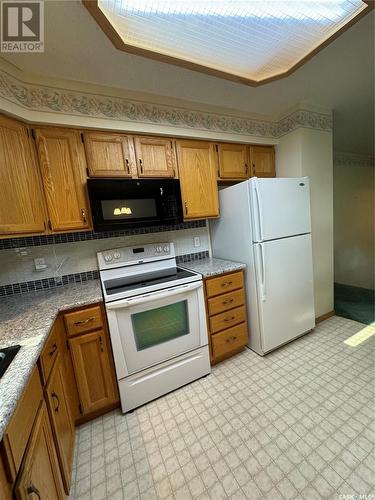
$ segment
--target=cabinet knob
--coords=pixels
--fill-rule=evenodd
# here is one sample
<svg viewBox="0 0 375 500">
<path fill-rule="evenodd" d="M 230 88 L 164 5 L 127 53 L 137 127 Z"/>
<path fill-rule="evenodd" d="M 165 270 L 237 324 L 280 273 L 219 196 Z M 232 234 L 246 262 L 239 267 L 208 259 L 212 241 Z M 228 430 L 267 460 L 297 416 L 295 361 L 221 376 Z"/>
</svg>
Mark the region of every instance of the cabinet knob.
<svg viewBox="0 0 375 500">
<path fill-rule="evenodd" d="M 127 171 L 130 175 L 129 159 L 127 158 L 126 157 L 125 161 L 127 169 Z"/>
<path fill-rule="evenodd" d="M 188 206 L 187 202 L 184 203 L 185 209 L 185 215 L 188 215 Z"/>
<path fill-rule="evenodd" d="M 39 498 L 37 499 L 41 500 L 41 496 L 40 492 L 36 487 L 36 486 L 31 483 L 29 487 L 27 489 L 27 494 L 30 495 L 34 494 Z"/>
<path fill-rule="evenodd" d="M 49 356 L 53 356 L 54 352 L 55 353 L 57 349 L 58 348 L 56 343 L 55 342 L 52 346 L 52 348 L 49 352 Z"/>
<path fill-rule="evenodd" d="M 87 221 L 86 210 L 83 208 L 81 208 L 81 214 L 83 222 L 86 223 Z"/>
<path fill-rule="evenodd" d="M 143 175 L 143 162 L 141 158 L 139 160 L 140 171 Z"/>
<path fill-rule="evenodd" d="M 59 410 L 60 403 L 58 395 L 54 392 L 52 392 L 51 397 L 57 401 L 57 405 L 54 409 L 55 412 L 58 412 Z"/>
</svg>

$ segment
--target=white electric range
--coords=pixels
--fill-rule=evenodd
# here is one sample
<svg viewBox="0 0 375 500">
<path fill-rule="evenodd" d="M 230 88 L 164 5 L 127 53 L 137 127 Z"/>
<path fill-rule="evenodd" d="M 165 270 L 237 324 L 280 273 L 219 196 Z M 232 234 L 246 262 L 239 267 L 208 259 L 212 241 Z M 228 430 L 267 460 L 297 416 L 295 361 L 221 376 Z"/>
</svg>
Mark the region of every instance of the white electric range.
<svg viewBox="0 0 375 500">
<path fill-rule="evenodd" d="M 173 243 L 160 243 L 109 250 L 97 253 L 101 281 L 107 314 L 123 413 L 129 411 L 145 403 L 210 373 L 211 369 L 210 365 L 202 275 L 177 266 Z"/>
</svg>

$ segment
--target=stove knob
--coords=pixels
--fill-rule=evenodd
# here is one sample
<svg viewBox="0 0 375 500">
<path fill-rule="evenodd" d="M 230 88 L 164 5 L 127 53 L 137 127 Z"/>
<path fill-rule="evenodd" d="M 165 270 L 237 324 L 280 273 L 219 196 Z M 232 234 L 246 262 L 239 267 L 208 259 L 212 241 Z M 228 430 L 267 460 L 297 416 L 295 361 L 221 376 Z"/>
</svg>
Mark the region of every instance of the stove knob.
<svg viewBox="0 0 375 500">
<path fill-rule="evenodd" d="M 104 260 L 107 262 L 111 262 L 113 257 L 112 256 L 111 254 L 107 254 L 104 256 Z"/>
<path fill-rule="evenodd" d="M 157 246 L 156 248 L 156 252 L 159 253 L 162 251 L 162 247 L 161 246 Z"/>
<path fill-rule="evenodd" d="M 115 260 L 116 259 L 119 259 L 121 257 L 121 253 L 119 252 L 114 252 L 113 256 Z"/>
<path fill-rule="evenodd" d="M 164 246 L 163 250 L 165 251 L 163 252 L 167 252 L 165 253 L 169 252 L 169 246 Z"/>
</svg>

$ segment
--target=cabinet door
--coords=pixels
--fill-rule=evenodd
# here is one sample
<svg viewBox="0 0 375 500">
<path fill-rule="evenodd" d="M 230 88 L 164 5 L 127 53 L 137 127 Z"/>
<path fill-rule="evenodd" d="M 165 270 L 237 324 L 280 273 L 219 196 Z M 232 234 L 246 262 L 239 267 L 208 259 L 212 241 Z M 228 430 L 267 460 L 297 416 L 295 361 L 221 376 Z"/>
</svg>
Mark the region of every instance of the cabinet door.
<svg viewBox="0 0 375 500">
<path fill-rule="evenodd" d="M 105 331 L 101 329 L 94 332 L 84 334 L 74 338 L 69 339 L 69 342 L 79 395 L 83 413 L 87 414 L 111 405 L 117 401 L 117 394 L 115 378 L 113 367 L 111 359 L 111 354 Z"/>
<path fill-rule="evenodd" d="M 68 494 L 70 489 L 71 475 L 74 448 L 75 432 L 69 406 L 64 370 L 61 355 L 59 354 L 55 361 L 48 383 L 45 389 L 46 400 L 52 429 L 61 471 L 63 481 L 66 493 Z"/>
<path fill-rule="evenodd" d="M 248 150 L 246 145 L 236 144 L 218 144 L 217 148 L 219 159 L 219 179 L 245 179 L 249 177 L 248 166 Z"/>
<path fill-rule="evenodd" d="M 184 209 L 185 219 L 193 219 L 211 217 L 215 217 L 219 215 L 218 191 L 216 176 L 217 167 L 214 144 L 201 141 L 177 141 L 177 152 L 182 198 Z"/>
<path fill-rule="evenodd" d="M 263 177 L 276 177 L 274 146 L 250 146 L 250 160 L 251 164 L 252 176 Z"/>
<path fill-rule="evenodd" d="M 131 177 L 134 169 L 134 151 L 132 137 L 124 134 L 115 134 L 96 132 L 85 132 L 83 135 L 89 173 L 90 177 Z"/>
<path fill-rule="evenodd" d="M 59 469 L 59 465 L 53 440 L 48 414 L 44 403 L 42 403 L 39 410 L 25 455 L 23 463 L 15 489 L 15 495 L 16 499 L 21 500 L 41 499 L 46 500 L 64 500 L 65 496 L 61 477 Z"/>
<path fill-rule="evenodd" d="M 175 177 L 176 165 L 175 153 L 172 140 L 168 139 L 153 137 L 135 137 L 134 142 L 137 162 L 138 174 L 139 177 Z"/>
<path fill-rule="evenodd" d="M 0 120 L 0 184 L 1 188 L 0 205 L 0 235 L 15 234 L 41 233 L 45 231 L 45 221 L 46 223 L 44 200 L 40 178 L 33 147 L 28 135 L 28 130 L 23 124 L 1 115 Z"/>
<path fill-rule="evenodd" d="M 12 488 L 11 483 L 8 482 L 8 479 L 6 473 L 4 464 L 2 459 L 0 455 L 0 498 L 6 500 L 11 500 L 12 498 L 12 494 L 11 492 Z"/>
<path fill-rule="evenodd" d="M 83 148 L 78 131 L 66 129 L 48 128 L 36 130 L 36 138 L 37 148 L 49 215 L 51 230 L 56 232 L 62 231 L 90 229 L 90 221 L 86 188 L 86 180 L 84 155 Z"/>
</svg>

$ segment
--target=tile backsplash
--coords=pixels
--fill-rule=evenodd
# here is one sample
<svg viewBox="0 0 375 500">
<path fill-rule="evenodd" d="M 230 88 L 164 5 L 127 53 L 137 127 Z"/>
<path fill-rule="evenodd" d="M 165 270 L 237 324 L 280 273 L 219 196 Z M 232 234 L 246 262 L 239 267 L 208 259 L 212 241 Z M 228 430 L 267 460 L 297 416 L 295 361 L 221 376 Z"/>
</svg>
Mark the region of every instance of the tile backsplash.
<svg viewBox="0 0 375 500">
<path fill-rule="evenodd" d="M 182 261 L 190 258 L 206 256 L 209 249 L 209 231 L 205 221 L 200 221 L 200 224 L 192 223 L 183 224 L 183 228 L 173 230 L 160 228 L 158 232 L 144 232 L 140 234 L 119 235 L 115 233 L 100 235 L 93 233 L 79 233 L 50 237 L 40 237 L 18 238 L 10 240 L 4 240 L 0 246 L 0 281 L 1 295 L 5 295 L 43 288 L 50 288 L 56 280 L 56 284 L 80 281 L 97 277 L 97 263 L 96 252 L 119 247 L 158 242 L 174 242 L 176 254 Z M 35 258 L 43 258 L 47 267 L 43 270 L 37 272 L 34 262 Z M 194 237 L 200 237 L 200 247 L 194 247 Z"/>
</svg>

